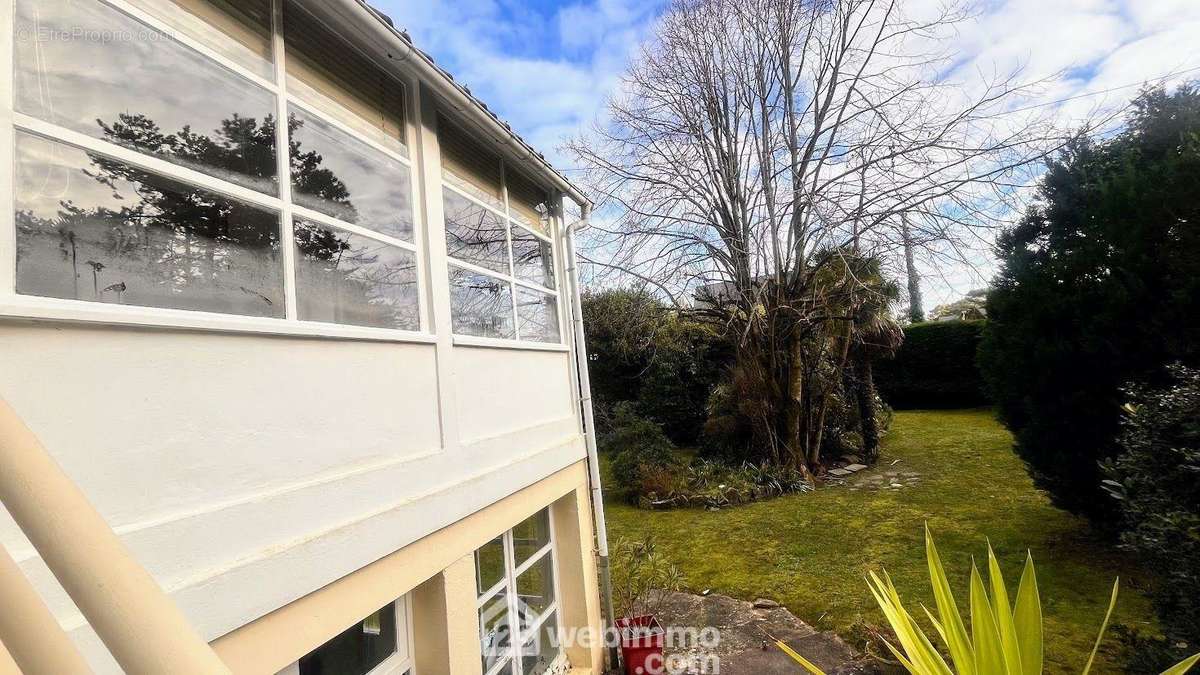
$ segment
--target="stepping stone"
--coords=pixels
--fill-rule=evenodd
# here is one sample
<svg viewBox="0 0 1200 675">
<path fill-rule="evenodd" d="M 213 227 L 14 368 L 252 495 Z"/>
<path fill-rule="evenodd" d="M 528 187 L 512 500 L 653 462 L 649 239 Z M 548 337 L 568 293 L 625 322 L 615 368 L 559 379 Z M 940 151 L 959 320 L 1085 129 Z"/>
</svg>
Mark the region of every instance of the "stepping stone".
<svg viewBox="0 0 1200 675">
<path fill-rule="evenodd" d="M 773 600 L 765 598 L 758 598 L 753 603 L 753 607 L 756 609 L 774 609 L 780 607 L 779 603 Z"/>
<path fill-rule="evenodd" d="M 836 468 L 829 471 L 828 473 L 833 476 L 842 477 L 851 475 L 853 472 L 846 469 Z"/>
<path fill-rule="evenodd" d="M 856 463 L 848 465 L 843 469 L 850 472 L 856 472 L 868 468 L 867 466 L 859 463 Z"/>
<path fill-rule="evenodd" d="M 890 484 L 891 489 L 892 488 L 903 488 L 902 484 L 894 482 Z"/>
</svg>

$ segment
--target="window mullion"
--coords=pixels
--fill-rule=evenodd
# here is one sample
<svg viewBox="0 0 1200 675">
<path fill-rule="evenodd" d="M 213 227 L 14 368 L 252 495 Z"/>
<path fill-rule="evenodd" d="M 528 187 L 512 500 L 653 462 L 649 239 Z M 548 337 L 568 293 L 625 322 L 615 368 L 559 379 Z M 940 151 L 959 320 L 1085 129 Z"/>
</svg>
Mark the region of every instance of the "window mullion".
<svg viewBox="0 0 1200 675">
<path fill-rule="evenodd" d="M 0 66 L 0 147 L 0 203 L 0 297 L 9 298 L 16 293 L 16 257 L 15 196 L 15 133 L 13 125 L 13 107 L 15 80 L 13 76 L 14 44 L 14 3 L 9 0 L 0 0 Z"/>
<path fill-rule="evenodd" d="M 510 657 L 512 661 L 512 675 L 523 675 L 518 657 L 519 647 L 524 636 L 520 626 L 518 599 L 516 586 L 515 563 L 515 549 L 512 529 L 504 534 L 505 564 L 505 581 L 508 592 L 507 597 L 509 613 L 508 618 L 510 633 Z"/>
<path fill-rule="evenodd" d="M 12 111 L 12 123 L 7 129 L 17 129 L 46 139 L 54 143 L 75 147 L 86 152 L 100 154 L 136 168 L 195 187 L 201 188 L 243 203 L 271 210 L 279 210 L 280 198 L 235 183 L 226 181 L 191 168 L 105 140 L 95 138 L 18 111 Z"/>
<path fill-rule="evenodd" d="M 281 222 L 281 244 L 284 264 L 285 318 L 289 320 L 298 320 L 296 265 L 291 187 L 288 100 L 286 88 L 286 53 L 283 30 L 283 0 L 272 0 L 272 20 L 271 31 L 276 84 L 276 148 L 279 194 L 282 204 L 280 216 Z"/>
<path fill-rule="evenodd" d="M 387 245 L 406 249 L 415 253 L 418 252 L 416 244 L 390 236 L 362 226 L 347 222 L 321 212 L 296 204 L 289 204 L 291 212 L 295 217 L 329 228 L 334 228 L 379 242 Z"/>
<path fill-rule="evenodd" d="M 548 542 L 547 544 L 537 551 L 530 555 L 530 557 L 518 566 L 515 570 L 517 576 L 522 574 L 552 551 L 553 547 L 552 543 Z"/>
<path fill-rule="evenodd" d="M 504 207 L 504 224 L 507 248 L 509 277 L 511 281 L 509 285 L 512 298 L 512 310 L 513 332 L 516 340 L 521 341 L 521 334 L 519 318 L 514 256 L 512 241 L 512 222 L 510 214 L 509 196 L 505 171 L 506 165 L 502 158 L 500 161 L 501 195 Z"/>
</svg>

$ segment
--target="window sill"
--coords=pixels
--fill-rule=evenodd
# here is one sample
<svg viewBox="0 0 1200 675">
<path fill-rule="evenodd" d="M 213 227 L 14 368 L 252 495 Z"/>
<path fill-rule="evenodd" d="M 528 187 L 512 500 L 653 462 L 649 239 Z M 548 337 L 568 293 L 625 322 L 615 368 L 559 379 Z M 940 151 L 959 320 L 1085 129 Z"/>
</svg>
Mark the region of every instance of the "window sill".
<svg viewBox="0 0 1200 675">
<path fill-rule="evenodd" d="M 346 340 L 433 344 L 437 339 L 432 335 L 411 331 L 267 318 L 237 316 L 198 311 L 152 308 L 16 295 L 0 298 L 0 321 L 24 320 L 121 326 L 149 329 L 195 331 L 223 333 Z"/>
<path fill-rule="evenodd" d="M 566 344 L 556 343 L 546 343 L 460 335 L 455 335 L 452 340 L 455 346 L 490 348 L 533 351 L 564 352 L 569 352 L 570 348 Z"/>
</svg>

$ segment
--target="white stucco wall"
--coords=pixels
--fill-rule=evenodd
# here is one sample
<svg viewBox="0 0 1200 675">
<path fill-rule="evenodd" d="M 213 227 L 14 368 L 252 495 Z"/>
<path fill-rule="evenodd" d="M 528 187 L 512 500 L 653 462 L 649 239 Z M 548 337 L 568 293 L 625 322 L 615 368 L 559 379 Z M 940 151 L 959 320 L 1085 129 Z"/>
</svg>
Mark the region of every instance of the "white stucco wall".
<svg viewBox="0 0 1200 675">
<path fill-rule="evenodd" d="M 413 245 L 421 253 L 422 331 L 399 336 L 376 329 L 163 310 L 18 296 L 14 287 L 13 162 L 1 163 L 0 216 L 0 394 L 13 406 L 144 565 L 171 594 L 204 637 L 215 639 L 585 458 L 564 320 L 564 345 L 470 345 L 452 335 L 436 118 L 440 101 L 407 72 L 393 72 L 406 84 L 416 232 Z M 8 550 L 99 671 L 113 671 L 117 666 L 8 515 L 0 507 L 0 544 Z M 560 313 L 569 315 L 560 221 L 555 226 Z M 12 79 L 0 77 L 0 126 L 12 130 Z M 138 0 L 137 6 L 174 7 L 163 0 Z M 12 154 L 11 137 L 0 133 L 0 149 Z M 0 64 L 13 68 L 7 50 L 0 50 Z M 0 34 L 7 35 L 12 22 L 0 18 Z"/>
<path fill-rule="evenodd" d="M 179 331 L 0 320 L 0 390 L 143 563 L 178 602 L 206 638 L 213 639 L 478 510 L 582 458 L 585 452 L 572 411 L 569 353 L 453 346 L 446 357 L 453 375 L 459 431 L 442 442 L 435 345 Z M 93 660 L 111 666 L 102 647 L 8 515 L 0 511 L 0 539 Z"/>
</svg>

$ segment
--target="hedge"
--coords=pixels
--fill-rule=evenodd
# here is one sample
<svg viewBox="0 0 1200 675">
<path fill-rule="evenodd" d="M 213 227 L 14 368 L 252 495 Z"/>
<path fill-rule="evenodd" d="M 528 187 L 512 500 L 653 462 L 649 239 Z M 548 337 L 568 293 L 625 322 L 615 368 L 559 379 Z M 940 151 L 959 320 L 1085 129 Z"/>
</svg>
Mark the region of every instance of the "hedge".
<svg viewBox="0 0 1200 675">
<path fill-rule="evenodd" d="M 983 379 L 976 364 L 976 355 L 986 320 L 917 323 L 906 327 L 903 345 L 893 359 L 880 360 L 874 367 L 876 384 L 884 400 L 895 409 L 929 408 L 959 408 L 983 405 L 989 403 Z"/>
</svg>

